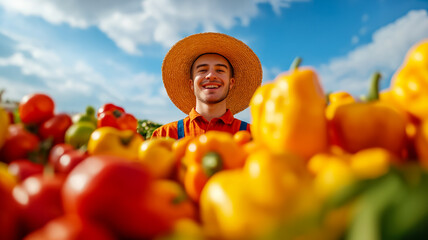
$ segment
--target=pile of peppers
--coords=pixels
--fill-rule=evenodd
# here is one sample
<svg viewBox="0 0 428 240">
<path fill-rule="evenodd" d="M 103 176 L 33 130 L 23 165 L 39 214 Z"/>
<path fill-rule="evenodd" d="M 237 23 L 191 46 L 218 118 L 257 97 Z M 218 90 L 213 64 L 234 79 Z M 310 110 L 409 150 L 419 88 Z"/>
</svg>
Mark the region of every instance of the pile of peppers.
<svg viewBox="0 0 428 240">
<path fill-rule="evenodd" d="M 251 134 L 247 131 L 240 131 L 233 135 L 225 132 L 211 131 L 197 137 L 185 137 L 179 140 L 168 138 L 150 138 L 139 134 L 137 119 L 121 107 L 108 102 L 96 111 L 89 106 L 85 113 L 75 117 L 65 133 L 63 141 L 50 146 L 47 160 L 35 167 L 27 163 L 26 167 L 3 157 L 4 146 L 10 146 L 10 134 L 26 128 L 25 123 L 14 123 L 5 110 L 0 108 L 0 236 L 9 239 L 56 239 L 60 235 L 67 239 L 351 239 L 421 239 L 427 236 L 428 212 L 428 125 L 428 40 L 417 43 L 410 49 L 387 89 L 379 92 L 379 81 L 383 81 L 381 73 L 373 73 L 366 97 L 356 97 L 345 91 L 326 93 L 314 68 L 301 66 L 302 60 L 298 57 L 291 65 L 290 70 L 281 74 L 274 80 L 259 87 L 251 99 Z M 33 143 L 44 142 L 36 135 L 32 135 Z"/>
</svg>

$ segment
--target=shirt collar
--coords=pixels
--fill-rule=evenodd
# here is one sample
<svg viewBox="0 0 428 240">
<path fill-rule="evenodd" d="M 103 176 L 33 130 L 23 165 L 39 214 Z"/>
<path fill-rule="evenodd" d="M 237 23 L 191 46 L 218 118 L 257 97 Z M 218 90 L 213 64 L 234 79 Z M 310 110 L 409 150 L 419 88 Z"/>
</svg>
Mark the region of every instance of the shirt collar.
<svg viewBox="0 0 428 240">
<path fill-rule="evenodd" d="M 234 118 L 232 113 L 228 108 L 225 113 L 219 119 L 223 121 L 226 124 L 230 124 L 233 122 Z M 195 110 L 193 107 L 189 114 L 190 121 L 192 121 L 196 119 L 197 118 L 201 118 L 206 121 L 207 121 L 206 119 Z"/>
</svg>

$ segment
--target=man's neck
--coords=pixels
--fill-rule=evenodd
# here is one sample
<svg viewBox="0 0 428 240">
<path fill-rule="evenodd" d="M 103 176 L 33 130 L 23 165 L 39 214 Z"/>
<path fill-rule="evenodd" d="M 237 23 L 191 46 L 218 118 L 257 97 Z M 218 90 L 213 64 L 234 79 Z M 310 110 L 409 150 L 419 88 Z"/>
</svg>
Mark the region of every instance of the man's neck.
<svg viewBox="0 0 428 240">
<path fill-rule="evenodd" d="M 206 120 L 211 121 L 211 119 L 215 118 L 219 118 L 225 114 L 226 110 L 226 105 L 225 101 L 220 103 L 214 104 L 206 104 L 198 102 L 197 103 L 195 108 L 196 112 L 197 112 L 205 118 Z"/>
</svg>

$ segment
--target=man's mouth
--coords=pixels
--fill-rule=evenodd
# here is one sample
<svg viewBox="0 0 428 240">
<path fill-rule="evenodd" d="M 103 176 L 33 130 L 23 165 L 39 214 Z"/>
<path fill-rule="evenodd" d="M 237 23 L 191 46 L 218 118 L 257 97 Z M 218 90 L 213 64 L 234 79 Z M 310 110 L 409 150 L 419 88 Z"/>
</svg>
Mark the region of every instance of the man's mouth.
<svg viewBox="0 0 428 240">
<path fill-rule="evenodd" d="M 221 87 L 221 84 L 216 82 L 207 82 L 203 84 L 202 83 L 202 87 L 205 89 L 217 89 Z"/>
<path fill-rule="evenodd" d="M 219 85 L 207 85 L 203 86 L 205 89 L 216 89 L 220 87 Z"/>
</svg>

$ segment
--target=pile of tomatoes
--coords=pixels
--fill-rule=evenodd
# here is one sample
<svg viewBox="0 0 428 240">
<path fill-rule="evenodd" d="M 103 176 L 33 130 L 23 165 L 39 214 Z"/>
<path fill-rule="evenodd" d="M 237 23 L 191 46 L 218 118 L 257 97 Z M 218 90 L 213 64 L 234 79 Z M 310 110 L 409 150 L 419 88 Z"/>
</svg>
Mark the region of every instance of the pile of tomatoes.
<svg viewBox="0 0 428 240">
<path fill-rule="evenodd" d="M 89 111 L 95 116 L 74 116 L 64 113 L 56 113 L 54 100 L 46 94 L 36 93 L 24 97 L 20 102 L 16 117 L 0 108 L 0 139 L 0 239 L 143 239 L 156 237 L 171 231 L 176 225 L 177 219 L 188 219 L 181 223 L 191 229 L 196 226 L 196 205 L 187 198 L 183 189 L 177 182 L 167 179 L 156 181 L 148 168 L 141 164 L 116 156 L 106 154 L 89 156 L 87 146 L 91 132 L 69 132 L 73 125 L 80 124 L 91 126 L 92 131 L 100 128 L 94 111 Z M 85 144 L 74 145 L 70 138 L 84 139 Z M 132 116 L 127 116 L 127 123 L 135 122 Z M 134 134 L 143 142 L 143 137 L 134 130 Z"/>
</svg>

